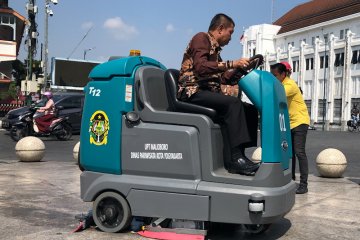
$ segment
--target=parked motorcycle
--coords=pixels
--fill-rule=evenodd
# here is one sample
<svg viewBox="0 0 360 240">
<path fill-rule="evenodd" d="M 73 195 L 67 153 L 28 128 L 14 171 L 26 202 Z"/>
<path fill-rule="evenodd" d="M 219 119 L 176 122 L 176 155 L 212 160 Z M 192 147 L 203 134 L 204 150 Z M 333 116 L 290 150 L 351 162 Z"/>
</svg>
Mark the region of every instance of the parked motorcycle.
<svg viewBox="0 0 360 240">
<path fill-rule="evenodd" d="M 56 110 L 56 118 L 52 122 L 47 132 L 38 132 L 34 130 L 34 119 L 43 115 L 43 114 L 36 111 L 39 108 L 32 107 L 26 112 L 23 115 L 19 116 L 19 121 L 13 125 L 10 131 L 10 136 L 14 141 L 18 141 L 22 138 L 28 136 L 47 137 L 56 135 L 57 139 L 65 141 L 70 139 L 72 135 L 72 127 L 68 121 L 68 117 L 58 117 L 58 111 L 62 109 L 60 105 Z M 36 130 L 38 128 L 35 126 Z"/>
</svg>

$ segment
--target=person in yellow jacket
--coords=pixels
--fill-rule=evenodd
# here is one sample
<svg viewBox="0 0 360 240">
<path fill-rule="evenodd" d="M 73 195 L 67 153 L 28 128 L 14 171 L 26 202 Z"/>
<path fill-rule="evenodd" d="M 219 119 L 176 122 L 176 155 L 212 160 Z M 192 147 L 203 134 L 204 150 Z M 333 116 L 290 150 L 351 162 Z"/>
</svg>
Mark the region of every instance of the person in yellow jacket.
<svg viewBox="0 0 360 240">
<path fill-rule="evenodd" d="M 277 63 L 271 66 L 271 73 L 281 82 L 284 87 L 287 99 L 291 131 L 293 152 L 296 156 L 298 160 L 299 164 L 300 172 L 300 183 L 296 191 L 297 194 L 303 194 L 308 192 L 308 161 L 305 149 L 307 133 L 310 122 L 310 118 L 309 116 L 307 107 L 305 103 L 301 92 L 298 86 L 294 80 L 289 77 L 290 65 L 282 63 Z M 295 179 L 295 172 L 296 160 L 293 156 L 292 169 L 292 175 L 294 181 Z"/>
</svg>

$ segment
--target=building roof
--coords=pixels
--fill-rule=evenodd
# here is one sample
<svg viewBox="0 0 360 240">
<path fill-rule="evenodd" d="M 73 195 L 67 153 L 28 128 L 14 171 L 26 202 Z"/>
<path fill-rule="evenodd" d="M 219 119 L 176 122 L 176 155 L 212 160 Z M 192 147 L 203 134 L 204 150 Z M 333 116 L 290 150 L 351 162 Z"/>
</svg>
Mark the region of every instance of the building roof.
<svg viewBox="0 0 360 240">
<path fill-rule="evenodd" d="M 275 23 L 272 24 L 282 26 L 278 34 L 284 33 L 309 26 L 328 21 L 338 18 L 358 13 L 360 12 L 360 0 L 313 0 L 302 4 L 298 5 L 274 22 Z"/>
</svg>

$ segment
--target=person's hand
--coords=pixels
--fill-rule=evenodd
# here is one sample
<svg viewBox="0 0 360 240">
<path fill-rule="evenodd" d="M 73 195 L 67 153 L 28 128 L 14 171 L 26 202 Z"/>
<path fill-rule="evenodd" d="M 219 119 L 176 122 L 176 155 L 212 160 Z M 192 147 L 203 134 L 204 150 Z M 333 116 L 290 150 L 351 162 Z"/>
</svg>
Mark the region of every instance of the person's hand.
<svg viewBox="0 0 360 240">
<path fill-rule="evenodd" d="M 248 66 L 250 62 L 249 63 L 249 58 L 241 58 L 237 60 L 234 60 L 233 63 L 233 67 L 236 68 L 243 68 L 243 69 L 247 67 Z"/>
</svg>

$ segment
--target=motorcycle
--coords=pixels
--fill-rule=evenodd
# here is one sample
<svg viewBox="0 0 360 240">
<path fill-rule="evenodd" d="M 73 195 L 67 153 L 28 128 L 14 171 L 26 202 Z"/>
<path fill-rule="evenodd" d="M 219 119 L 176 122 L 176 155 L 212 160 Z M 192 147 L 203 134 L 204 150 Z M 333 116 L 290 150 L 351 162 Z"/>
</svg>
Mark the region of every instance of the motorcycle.
<svg viewBox="0 0 360 240">
<path fill-rule="evenodd" d="M 18 141 L 22 138 L 28 136 L 44 137 L 55 136 L 59 140 L 65 141 L 70 139 L 72 135 L 72 127 L 68 121 L 68 117 L 58 117 L 58 111 L 64 108 L 60 106 L 55 110 L 56 118 L 52 122 L 47 132 L 43 132 L 37 131 L 37 127 L 35 121 L 36 118 L 41 116 L 44 114 L 37 111 L 38 107 L 30 107 L 29 111 L 28 111 L 23 114 L 19 116 L 19 121 L 13 125 L 10 131 L 10 136 L 14 141 Z"/>
<path fill-rule="evenodd" d="M 347 121 L 348 130 L 351 132 L 358 131 L 360 131 L 360 121 L 356 121 L 353 117 L 352 119 Z"/>
</svg>

